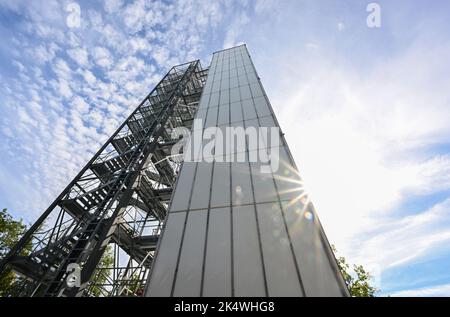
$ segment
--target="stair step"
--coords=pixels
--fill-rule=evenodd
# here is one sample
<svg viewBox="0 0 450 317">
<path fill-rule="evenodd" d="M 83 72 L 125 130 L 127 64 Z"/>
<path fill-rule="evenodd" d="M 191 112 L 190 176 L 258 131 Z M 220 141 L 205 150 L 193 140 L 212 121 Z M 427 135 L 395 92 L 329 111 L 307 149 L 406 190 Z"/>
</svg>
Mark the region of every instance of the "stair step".
<svg viewBox="0 0 450 317">
<path fill-rule="evenodd" d="M 92 164 L 90 168 L 97 177 L 104 183 L 110 180 L 115 172 L 121 169 L 127 165 L 132 156 L 131 150 L 123 153 L 118 156 L 112 158 L 103 162 L 97 163 Z"/>
</svg>

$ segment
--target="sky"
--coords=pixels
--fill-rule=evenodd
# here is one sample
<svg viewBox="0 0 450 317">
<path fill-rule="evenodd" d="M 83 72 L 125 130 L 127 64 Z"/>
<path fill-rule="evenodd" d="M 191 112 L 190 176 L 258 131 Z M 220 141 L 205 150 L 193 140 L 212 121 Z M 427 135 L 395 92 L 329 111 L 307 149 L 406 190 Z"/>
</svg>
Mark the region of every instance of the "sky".
<svg viewBox="0 0 450 317">
<path fill-rule="evenodd" d="M 165 1 L 134 1 L 0 0 L 0 207 L 6 207 L 16 217 L 31 223 L 39 216 L 126 117 L 173 65 L 197 59 L 207 68 L 214 51 L 246 42 L 252 58 L 329 240 L 348 261 L 364 265 L 372 274 L 380 296 L 450 296 L 450 36 L 448 29 L 450 18 L 450 3 L 444 0 L 426 1 L 376 1 L 380 9 L 381 27 L 369 28 L 367 22 L 369 0 L 329 0 Z M 78 7 L 80 20 L 72 19 Z"/>
</svg>

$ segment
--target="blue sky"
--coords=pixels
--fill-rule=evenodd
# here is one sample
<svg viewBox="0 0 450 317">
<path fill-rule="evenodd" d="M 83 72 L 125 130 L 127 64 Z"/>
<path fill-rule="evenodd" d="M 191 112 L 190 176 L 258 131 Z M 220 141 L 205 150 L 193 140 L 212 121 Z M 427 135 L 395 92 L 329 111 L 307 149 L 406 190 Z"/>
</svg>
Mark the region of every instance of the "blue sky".
<svg viewBox="0 0 450 317">
<path fill-rule="evenodd" d="M 0 207 L 7 207 L 16 216 L 31 222 L 36 218 L 172 65 L 199 58 L 206 67 L 213 51 L 246 42 L 329 239 L 349 261 L 363 264 L 374 274 L 382 295 L 419 296 L 450 296 L 450 105 L 450 36 L 448 32 L 450 5 L 447 1 L 377 1 L 381 8 L 381 28 L 368 28 L 366 6 L 372 1 L 288 1 L 138 1 L 77 1 L 81 10 L 80 27 L 68 27 L 66 7 L 71 1 L 38 0 L 13 2 L 0 0 L 0 151 Z"/>
</svg>

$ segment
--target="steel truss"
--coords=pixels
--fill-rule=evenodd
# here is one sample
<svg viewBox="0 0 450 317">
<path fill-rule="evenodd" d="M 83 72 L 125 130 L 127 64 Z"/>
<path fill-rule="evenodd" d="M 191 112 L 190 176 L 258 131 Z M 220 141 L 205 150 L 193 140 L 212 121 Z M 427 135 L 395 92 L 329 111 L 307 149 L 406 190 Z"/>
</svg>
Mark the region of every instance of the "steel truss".
<svg viewBox="0 0 450 317">
<path fill-rule="evenodd" d="M 199 60 L 173 67 L 102 147 L 27 232 L 0 264 L 0 272 L 10 268 L 20 275 L 23 284 L 16 295 L 25 296 L 142 296 L 153 256 L 172 192 L 172 188 L 180 167 L 178 161 L 170 157 L 171 148 L 179 139 L 171 139 L 171 132 L 178 127 L 191 128 L 202 90 L 206 80 L 207 70 L 202 70 Z M 80 286 L 67 284 L 75 264 L 79 266 L 81 275 Z M 108 245 L 113 254 L 113 264 L 106 267 L 99 264 Z"/>
</svg>

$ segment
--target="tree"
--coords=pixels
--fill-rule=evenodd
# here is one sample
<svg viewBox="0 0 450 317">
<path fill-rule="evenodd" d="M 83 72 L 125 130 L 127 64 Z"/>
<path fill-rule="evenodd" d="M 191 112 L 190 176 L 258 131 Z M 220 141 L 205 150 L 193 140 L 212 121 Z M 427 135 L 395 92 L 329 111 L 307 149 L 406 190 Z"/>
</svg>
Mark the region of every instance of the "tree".
<svg viewBox="0 0 450 317">
<path fill-rule="evenodd" d="M 4 258 L 15 244 L 16 244 L 28 228 L 24 225 L 21 219 L 17 222 L 9 213 L 5 207 L 0 213 L 0 260 Z M 17 276 L 11 269 L 8 268 L 0 273 L 0 296 L 2 297 L 11 294 L 16 290 L 20 280 Z M 27 255 L 31 250 L 31 242 L 25 246 L 22 255 Z"/>
<path fill-rule="evenodd" d="M 353 265 L 353 272 L 349 265 L 344 257 L 337 257 L 337 262 L 339 267 L 341 271 L 345 282 L 347 286 L 352 297 L 374 297 L 376 292 L 379 290 L 370 285 L 372 277 L 369 272 L 364 269 L 362 265 Z M 332 249 L 335 254 L 337 254 L 336 246 L 332 246 Z"/>
<path fill-rule="evenodd" d="M 104 296 L 104 283 L 105 285 L 110 277 L 111 269 L 114 264 L 114 256 L 112 246 L 108 245 L 101 259 L 100 260 L 96 270 L 95 271 L 92 278 L 92 285 L 89 290 L 89 295 L 96 297 Z"/>
</svg>

